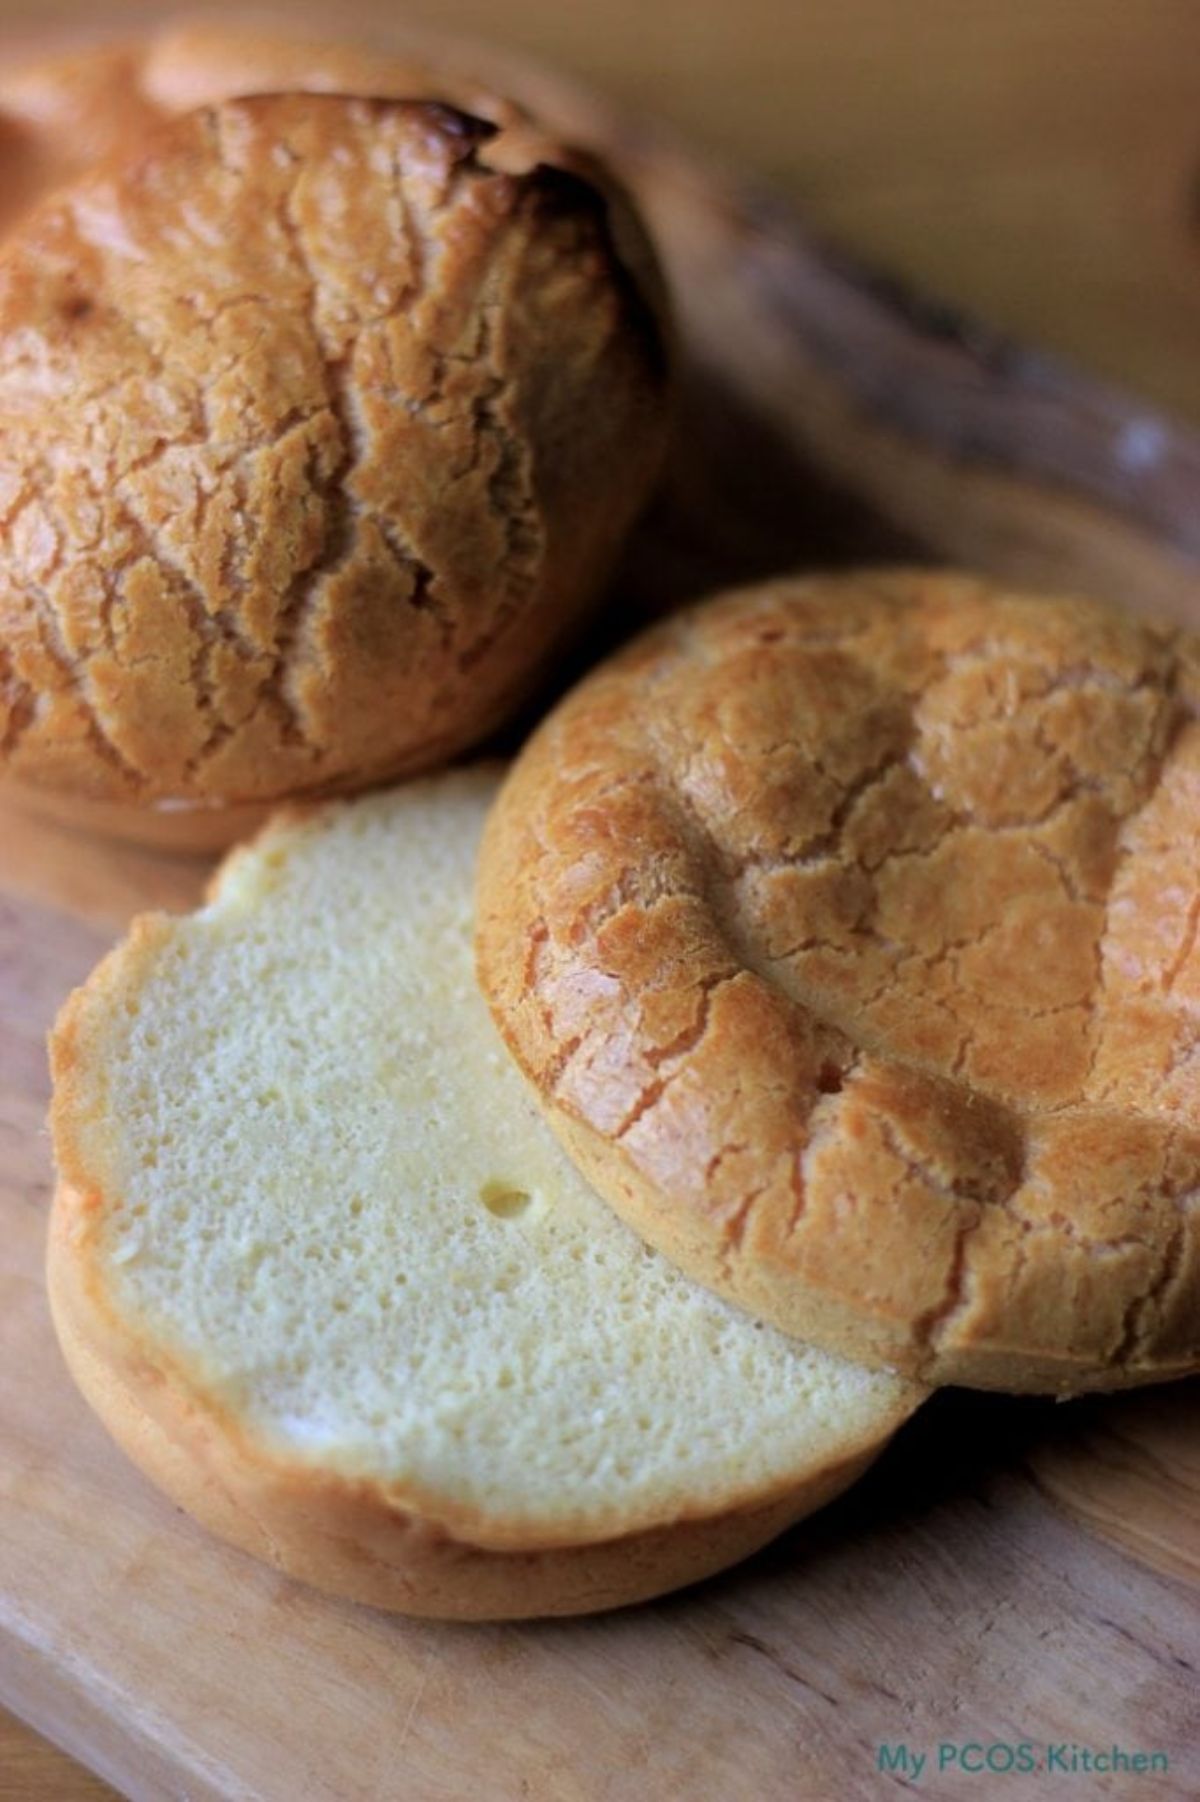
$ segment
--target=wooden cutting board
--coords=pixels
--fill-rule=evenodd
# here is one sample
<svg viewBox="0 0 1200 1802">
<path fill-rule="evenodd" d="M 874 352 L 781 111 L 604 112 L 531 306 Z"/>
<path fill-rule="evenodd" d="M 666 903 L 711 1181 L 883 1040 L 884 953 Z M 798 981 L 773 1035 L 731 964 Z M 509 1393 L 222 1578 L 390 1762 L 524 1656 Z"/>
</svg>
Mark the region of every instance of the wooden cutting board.
<svg viewBox="0 0 1200 1802">
<path fill-rule="evenodd" d="M 676 1802 L 841 1802 L 912 1787 L 937 1797 L 1103 1795 L 1177 1800 L 1200 1792 L 1200 1385 L 1058 1406 L 952 1392 L 935 1397 L 856 1491 L 735 1573 L 655 1606 L 579 1623 L 470 1628 L 409 1623 L 321 1598 L 209 1540 L 126 1465 L 73 1391 L 56 1353 L 41 1287 L 41 1252 L 49 1184 L 43 1035 L 62 997 L 141 908 L 192 906 L 208 876 L 205 865 L 72 837 L 0 811 L 0 1698 L 135 1798 L 350 1802 L 368 1798 Z M 1200 623 L 1200 447 L 1193 436 L 1120 396 L 868 278 L 818 250 L 794 221 L 662 140 L 540 73 L 503 65 L 500 80 L 614 154 L 643 198 L 666 253 L 684 318 L 686 362 L 678 448 L 663 495 L 631 551 L 614 610 L 624 622 L 716 583 L 789 565 L 907 556 L 959 558 L 1032 585 L 1077 585 Z M 956 1763 L 937 1774 L 938 1746 L 1012 1746 L 1070 1761 L 1072 1749 L 1166 1755 L 1167 1774 L 968 1776 Z M 929 1760 L 919 1782 L 879 1767 L 901 1744 Z"/>
</svg>

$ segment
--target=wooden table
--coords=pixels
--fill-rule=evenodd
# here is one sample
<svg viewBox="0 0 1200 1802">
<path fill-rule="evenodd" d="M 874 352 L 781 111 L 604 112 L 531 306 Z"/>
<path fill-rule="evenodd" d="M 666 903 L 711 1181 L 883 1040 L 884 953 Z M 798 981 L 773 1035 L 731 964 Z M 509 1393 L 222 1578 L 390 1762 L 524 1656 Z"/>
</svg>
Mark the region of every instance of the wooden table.
<svg viewBox="0 0 1200 1802">
<path fill-rule="evenodd" d="M 813 223 L 894 270 L 1013 331 L 1066 353 L 1180 414 L 1200 421 L 1200 11 L 1191 0 L 1027 0 L 805 0 L 606 0 L 566 7 L 558 0 L 509 0 L 502 18 L 506 37 L 664 118 L 803 202 Z M 112 1792 L 0 1711 L 0 1802 L 80 1802 Z M 0 30 L 7 36 L 95 13 L 77 0 L 0 0 Z M 499 15 L 492 0 L 443 0 L 410 12 L 435 15 L 439 26 L 495 35 Z M 386 10 L 379 0 L 357 9 L 367 19 Z M 114 17 L 133 16 L 138 8 L 117 3 Z"/>
</svg>

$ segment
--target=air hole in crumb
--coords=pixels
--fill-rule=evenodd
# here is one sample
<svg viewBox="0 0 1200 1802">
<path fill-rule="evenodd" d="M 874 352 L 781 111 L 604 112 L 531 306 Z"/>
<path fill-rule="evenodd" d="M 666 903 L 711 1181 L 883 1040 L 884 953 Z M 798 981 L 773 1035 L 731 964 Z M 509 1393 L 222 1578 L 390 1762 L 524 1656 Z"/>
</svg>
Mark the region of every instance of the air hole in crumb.
<svg viewBox="0 0 1200 1802">
<path fill-rule="evenodd" d="M 93 300 L 84 295 L 79 294 L 67 297 L 61 305 L 61 314 L 65 321 L 72 322 L 80 321 L 90 316 L 95 309 Z"/>
<path fill-rule="evenodd" d="M 820 1092 L 826 1094 L 836 1094 L 841 1091 L 843 1084 L 843 1073 L 834 1063 L 827 1062 L 822 1065 L 818 1074 L 817 1085 Z"/>
<path fill-rule="evenodd" d="M 480 1187 L 479 1198 L 485 1208 L 494 1216 L 501 1219 L 512 1219 L 520 1216 L 529 1208 L 532 1198 L 529 1193 L 508 1183 L 493 1179 L 486 1182 Z"/>
</svg>

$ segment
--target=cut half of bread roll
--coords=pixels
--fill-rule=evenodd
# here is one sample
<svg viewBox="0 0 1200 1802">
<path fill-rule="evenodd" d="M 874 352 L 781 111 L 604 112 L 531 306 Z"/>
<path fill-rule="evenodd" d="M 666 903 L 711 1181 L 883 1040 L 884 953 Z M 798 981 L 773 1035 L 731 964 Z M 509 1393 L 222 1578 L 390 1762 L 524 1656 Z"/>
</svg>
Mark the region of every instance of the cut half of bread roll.
<svg viewBox="0 0 1200 1802">
<path fill-rule="evenodd" d="M 466 1619 L 589 1611 L 635 1601 L 704 1576 L 749 1553 L 855 1479 L 921 1398 L 920 1388 L 799 1345 L 689 1282 L 615 1218 L 561 1152 L 492 1026 L 472 973 L 472 882 L 479 832 L 497 777 L 478 771 L 441 776 L 386 795 L 282 817 L 223 866 L 208 906 L 189 918 L 144 917 L 66 1006 L 53 1036 L 53 1128 L 60 1175 L 50 1234 L 50 1293 L 63 1350 L 81 1388 L 118 1442 L 169 1495 L 217 1533 L 316 1586 L 388 1609 Z"/>
<path fill-rule="evenodd" d="M 965 572 L 876 569 L 770 580 L 675 615 L 593 670 L 532 734 L 490 815 L 479 862 L 480 979 L 506 1040 L 575 1162 L 625 1220 L 696 1280 L 799 1339 L 922 1381 L 1065 1395 L 1169 1380 L 1200 1372 L 1200 939 L 1200 637 L 1073 598 L 1016 593 Z"/>
</svg>

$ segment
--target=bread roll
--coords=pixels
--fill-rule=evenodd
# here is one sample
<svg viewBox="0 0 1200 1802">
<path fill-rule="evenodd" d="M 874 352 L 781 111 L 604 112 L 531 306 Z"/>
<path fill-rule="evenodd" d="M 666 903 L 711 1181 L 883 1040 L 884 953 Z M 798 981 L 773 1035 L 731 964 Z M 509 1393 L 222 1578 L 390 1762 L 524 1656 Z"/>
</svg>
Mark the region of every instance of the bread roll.
<svg viewBox="0 0 1200 1802">
<path fill-rule="evenodd" d="M 589 1190 L 547 1130 L 491 1024 L 471 968 L 471 891 L 477 841 L 496 777 L 469 771 L 279 822 L 225 865 L 208 906 L 190 918 L 145 918 L 68 1004 L 55 1032 L 53 1129 L 60 1176 L 50 1231 L 50 1292 L 62 1347 L 82 1389 L 116 1438 L 168 1494 L 218 1533 L 309 1583 L 383 1608 L 465 1618 L 576 1612 L 627 1603 L 700 1577 L 744 1555 L 837 1492 L 861 1470 L 921 1398 L 914 1386 L 802 1347 L 694 1286 L 641 1244 Z"/>
<path fill-rule="evenodd" d="M 343 792 L 445 760 L 491 733 L 529 695 L 591 603 L 659 468 L 666 426 L 667 360 L 660 281 L 628 203 L 587 159 L 552 144 L 497 102 L 503 127 L 427 102 L 295 93 L 213 102 L 149 126 L 156 109 L 189 99 L 183 64 L 113 54 L 80 142 L 114 142 L 113 158 L 20 214 L 0 252 L 0 777 L 50 812 L 142 838 L 207 845 L 239 834 L 279 798 Z M 114 100 L 134 68 L 137 133 L 117 131 Z M 42 160 L 26 124 L 34 177 L 70 167 Z M 199 89 L 221 87 L 220 62 L 197 70 Z"/>
<path fill-rule="evenodd" d="M 517 760 L 488 827 L 480 869 L 480 970 L 497 1022 L 583 1173 L 639 1232 L 691 1275 L 788 1333 L 922 1380 L 1059 1393 L 1158 1381 L 1200 1369 L 1200 1063 L 1195 1055 L 1200 877 L 1200 643 L 1185 632 L 1136 623 L 1085 601 L 1021 596 L 967 576 L 905 571 L 777 581 L 703 605 L 646 635 L 594 672 L 548 717 Z"/>
</svg>

